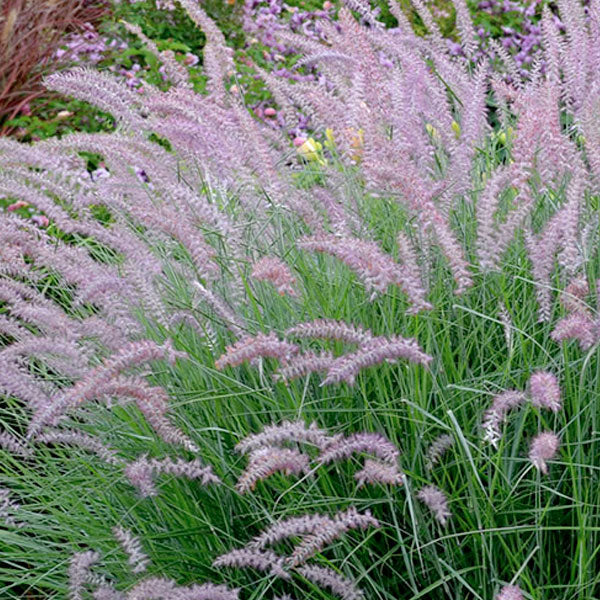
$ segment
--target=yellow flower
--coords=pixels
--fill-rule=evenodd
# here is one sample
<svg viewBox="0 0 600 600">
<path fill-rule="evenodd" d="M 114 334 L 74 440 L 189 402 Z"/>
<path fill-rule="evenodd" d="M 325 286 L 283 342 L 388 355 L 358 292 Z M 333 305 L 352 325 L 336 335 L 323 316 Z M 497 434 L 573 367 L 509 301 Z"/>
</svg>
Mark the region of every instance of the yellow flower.
<svg viewBox="0 0 600 600">
<path fill-rule="evenodd" d="M 321 155 L 322 148 L 322 144 L 311 137 L 297 147 L 297 152 L 304 158 L 309 161 L 316 161 L 323 165 L 327 163 L 326 162 Z"/>
<path fill-rule="evenodd" d="M 364 146 L 364 132 L 363 128 L 356 130 L 353 128 L 349 128 L 345 131 L 349 137 L 350 144 L 351 148 L 356 151 L 350 155 L 353 160 L 357 162 L 360 162 L 362 158 L 362 150 Z"/>
<path fill-rule="evenodd" d="M 453 120 L 451 126 L 455 134 L 456 138 L 459 138 L 461 134 L 461 128 L 459 123 Z"/>
<path fill-rule="evenodd" d="M 351 139 L 351 146 L 354 148 L 361 148 L 364 144 L 364 131 L 362 128 L 357 130 L 356 135 L 354 135 Z"/>
<path fill-rule="evenodd" d="M 325 131 L 326 138 L 325 145 L 325 146 L 329 148 L 334 148 L 335 146 L 335 141 L 333 129 L 329 128 L 328 127 Z"/>
<path fill-rule="evenodd" d="M 506 145 L 507 141 L 511 141 L 513 139 L 514 135 L 514 130 L 513 128 L 509 126 L 506 131 L 500 131 L 495 133 L 495 137 L 499 140 L 498 141 L 504 145 Z"/>
<path fill-rule="evenodd" d="M 440 140 L 440 136 L 439 131 L 431 124 L 426 122 L 425 127 L 425 128 L 427 132 L 434 141 L 438 141 Z"/>
</svg>

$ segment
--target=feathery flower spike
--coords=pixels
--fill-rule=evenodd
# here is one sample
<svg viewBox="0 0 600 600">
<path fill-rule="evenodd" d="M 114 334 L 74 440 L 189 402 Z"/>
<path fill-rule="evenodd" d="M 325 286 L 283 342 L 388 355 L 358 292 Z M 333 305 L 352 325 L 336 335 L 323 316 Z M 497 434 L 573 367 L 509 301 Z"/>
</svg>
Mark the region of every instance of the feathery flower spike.
<svg viewBox="0 0 600 600">
<path fill-rule="evenodd" d="M 585 298 L 590 292 L 588 283 L 585 277 L 580 276 L 575 278 L 571 281 L 569 283 L 560 295 L 560 301 L 561 303 L 569 313 L 588 313 L 589 308 L 585 301 Z"/>
<path fill-rule="evenodd" d="M 447 434 L 442 434 L 432 442 L 427 451 L 426 464 L 426 468 L 430 470 L 437 464 L 442 457 L 454 443 L 454 438 Z"/>
<path fill-rule="evenodd" d="M 529 388 L 532 404 L 537 407 L 545 408 L 554 412 L 558 412 L 562 406 L 560 388 L 556 376 L 549 372 L 539 371 L 531 375 L 529 382 Z"/>
<path fill-rule="evenodd" d="M 326 430 L 320 429 L 314 421 L 308 428 L 303 421 L 285 421 L 279 424 L 266 426 L 261 433 L 249 435 L 236 445 L 236 450 L 243 454 L 251 452 L 269 446 L 277 446 L 287 442 L 312 444 L 318 448 L 322 449 L 340 436 L 331 436 Z"/>
<path fill-rule="evenodd" d="M 104 445 L 100 440 L 93 436 L 79 431 L 52 429 L 48 429 L 34 439 L 36 443 L 53 444 L 60 444 L 76 446 L 94 453 L 102 460 L 108 464 L 119 465 L 123 464 L 123 460 L 118 457 L 116 451 Z"/>
<path fill-rule="evenodd" d="M 496 597 L 496 600 L 524 600 L 524 597 L 522 591 L 519 586 L 513 585 L 507 585 L 502 588 L 499 593 Z"/>
<path fill-rule="evenodd" d="M 395 262 L 391 256 L 382 251 L 380 247 L 374 242 L 352 237 L 341 238 L 330 234 L 319 234 L 319 235 L 303 237 L 297 243 L 298 247 L 305 250 L 321 252 L 334 256 L 354 271 L 365 287 L 366 291 L 371 293 L 369 300 L 371 301 L 379 294 L 385 293 L 389 285 L 397 285 L 404 288 L 404 270 L 402 266 Z M 406 291 L 410 292 L 410 287 Z"/>
<path fill-rule="evenodd" d="M 306 535 L 294 549 L 291 555 L 286 562 L 293 567 L 303 564 L 310 558 L 351 529 L 360 529 L 364 530 L 370 527 L 380 528 L 379 522 L 371 515 L 370 511 L 360 514 L 353 506 L 346 511 L 337 513 L 334 517 L 323 523 L 322 527 L 313 532 Z"/>
<path fill-rule="evenodd" d="M 213 561 L 213 567 L 224 567 L 253 568 L 260 571 L 266 571 L 275 576 L 285 579 L 290 579 L 289 574 L 283 569 L 284 559 L 270 550 L 261 550 L 254 548 L 243 548 L 234 550 L 220 556 Z"/>
<path fill-rule="evenodd" d="M 15 436 L 6 431 L 2 431 L 0 434 L 0 447 L 7 451 L 24 458 L 31 456 L 32 452 L 32 449 L 28 447 L 25 443 Z"/>
<path fill-rule="evenodd" d="M 319 457 L 319 461 L 324 464 L 348 458 L 353 454 L 358 452 L 371 454 L 379 458 L 392 466 L 396 466 L 400 451 L 394 444 L 383 435 L 376 433 L 361 432 L 334 441 L 323 449 Z"/>
<path fill-rule="evenodd" d="M 296 355 L 284 366 L 279 367 L 273 377 L 274 381 L 282 381 L 286 383 L 291 380 L 317 372 L 326 373 L 331 367 L 334 360 L 333 354 L 329 351 L 325 351 L 318 354 L 311 351 L 307 351 Z"/>
<path fill-rule="evenodd" d="M 112 530 L 115 537 L 122 547 L 125 552 L 128 556 L 128 563 L 132 569 L 132 572 L 137 574 L 146 570 L 149 560 L 145 553 L 143 552 L 139 538 L 133 535 L 131 531 L 123 528 L 120 526 L 115 526 Z"/>
<path fill-rule="evenodd" d="M 93 369 L 63 394 L 33 416 L 29 426 L 28 433 L 29 438 L 34 437 L 44 425 L 54 422 L 69 408 L 98 397 L 98 387 L 110 385 L 126 370 L 148 362 L 162 359 L 173 365 L 177 358 L 187 357 L 186 353 L 174 350 L 169 340 L 162 345 L 150 340 L 142 340 L 128 343 L 104 361 L 103 364 Z"/>
<path fill-rule="evenodd" d="M 293 297 L 299 296 L 293 287 L 296 281 L 292 275 L 288 266 L 280 259 L 276 257 L 266 256 L 253 265 L 252 275 L 256 280 L 269 281 L 274 285 L 278 293 L 283 296 L 287 294 Z"/>
<path fill-rule="evenodd" d="M 535 467 L 543 474 L 548 474 L 548 467 L 546 461 L 551 460 L 557 453 L 559 445 L 559 439 L 557 435 L 552 432 L 544 432 L 534 437 L 531 443 L 529 453 L 529 458 Z"/>
<path fill-rule="evenodd" d="M 94 600 L 125 600 L 126 596 L 122 593 L 107 585 L 102 585 L 93 590 L 92 596 Z"/>
<path fill-rule="evenodd" d="M 125 466 L 125 474 L 132 485 L 138 489 L 142 497 L 147 497 L 156 495 L 158 491 L 154 483 L 153 470 L 151 462 L 147 457 L 143 456 Z"/>
<path fill-rule="evenodd" d="M 366 484 L 377 485 L 375 484 L 392 485 L 402 485 L 403 481 L 403 475 L 397 466 L 372 459 L 365 459 L 364 465 L 362 469 L 354 474 L 354 478 L 358 481 L 358 488 Z"/>
<path fill-rule="evenodd" d="M 178 588 L 177 593 L 174 600 L 239 600 L 239 589 L 231 589 L 224 585 L 218 585 L 211 583 L 203 583 L 205 584 L 195 585 L 185 588 Z"/>
<path fill-rule="evenodd" d="M 69 596 L 70 600 L 83 600 L 83 595 L 84 589 L 90 578 L 90 567 L 100 559 L 99 553 L 92 551 L 87 551 L 74 554 L 71 560 L 69 568 Z"/>
<path fill-rule="evenodd" d="M 290 357 L 298 352 L 298 347 L 294 344 L 279 340 L 274 333 L 266 334 L 259 333 L 258 335 L 246 337 L 240 340 L 233 345 L 226 348 L 226 352 L 215 362 L 215 367 L 220 370 L 227 366 L 237 366 L 247 361 L 252 362 L 261 357 L 266 357 L 275 358 L 285 363 Z"/>
<path fill-rule="evenodd" d="M 521 392 L 510 390 L 502 393 L 494 397 L 491 407 L 484 413 L 482 424 L 484 432 L 484 439 L 490 443 L 496 448 L 502 436 L 501 426 L 505 421 L 509 411 L 521 405 L 527 397 Z"/>
<path fill-rule="evenodd" d="M 300 516 L 287 518 L 270 526 L 252 540 L 247 547 L 252 547 L 263 548 L 269 545 L 275 544 L 285 539 L 293 537 L 302 537 L 319 531 L 326 526 L 331 524 L 332 520 L 328 515 L 318 514 L 310 514 Z"/>
<path fill-rule="evenodd" d="M 342 355 L 334 361 L 321 385 L 344 382 L 353 385 L 357 374 L 363 369 L 385 362 L 393 362 L 401 358 L 413 362 L 427 365 L 433 358 L 424 353 L 414 339 L 403 338 L 399 336 L 394 336 L 390 338 L 376 337 L 364 345 L 360 346 L 355 352 Z"/>
<path fill-rule="evenodd" d="M 578 341 L 582 350 L 587 350 L 600 341 L 600 323 L 592 319 L 589 314 L 582 312 L 574 312 L 558 321 L 554 329 L 551 334 L 551 338 L 558 342 L 569 339 L 574 339 Z"/>
<path fill-rule="evenodd" d="M 296 571 L 310 581 L 318 585 L 328 589 L 343 600 L 362 600 L 364 596 L 363 592 L 356 587 L 353 581 L 342 576 L 332 569 L 315 565 L 304 565 L 297 568 Z"/>
<path fill-rule="evenodd" d="M 127 592 L 126 600 L 150 600 L 172 598 L 176 598 L 176 586 L 173 581 L 163 578 L 156 578 L 152 577 L 139 582 Z"/>
<path fill-rule="evenodd" d="M 137 487 L 142 497 L 155 496 L 158 492 L 154 480 L 155 475 L 163 473 L 187 478 L 193 480 L 200 480 L 203 485 L 218 484 L 222 481 L 212 472 L 212 468 L 203 464 L 199 458 L 189 461 L 179 458 L 174 461 L 169 457 L 162 459 L 149 459 L 144 455 L 129 464 L 125 467 L 125 473 L 131 484 Z"/>
<path fill-rule="evenodd" d="M 277 472 L 281 472 L 287 475 L 305 473 L 309 471 L 310 456 L 293 449 L 272 447 L 265 447 L 252 451 L 250 454 L 248 465 L 241 475 L 236 485 L 236 489 L 242 494 L 248 491 L 253 490 L 259 480 L 265 479 Z"/>
<path fill-rule="evenodd" d="M 426 299 L 427 292 L 423 285 L 416 253 L 407 235 L 402 232 L 397 234 L 397 243 L 399 251 L 399 256 L 403 265 L 403 273 L 402 286 L 412 305 L 407 311 L 408 314 L 415 314 L 422 310 L 429 310 L 434 307 Z"/>
<path fill-rule="evenodd" d="M 442 526 L 445 526 L 449 517 L 451 517 L 451 513 L 448 507 L 448 501 L 445 494 L 440 489 L 432 485 L 423 487 L 416 496 L 430 509 L 434 516 Z"/>
<path fill-rule="evenodd" d="M 11 492 L 6 488 L 0 487 L 0 520 L 4 522 L 7 525 L 18 528 L 23 526 L 26 524 L 15 519 L 14 514 L 18 512 L 20 508 L 19 504 L 11 499 Z"/>
</svg>

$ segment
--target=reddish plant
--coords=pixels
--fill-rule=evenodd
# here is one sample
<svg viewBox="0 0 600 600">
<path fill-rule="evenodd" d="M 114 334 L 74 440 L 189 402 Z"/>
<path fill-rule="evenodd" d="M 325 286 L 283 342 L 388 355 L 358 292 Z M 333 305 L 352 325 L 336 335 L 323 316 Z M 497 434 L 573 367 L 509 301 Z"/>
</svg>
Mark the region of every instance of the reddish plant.
<svg viewBox="0 0 600 600">
<path fill-rule="evenodd" d="M 7 122 L 16 117 L 21 111 L 26 110 L 29 102 L 47 92 L 40 84 L 44 75 L 57 69 L 60 65 L 54 57 L 66 33 L 82 27 L 84 23 L 96 23 L 108 13 L 110 5 L 108 0 L 4 0 L 0 6 L 0 135 L 7 135 L 13 130 Z"/>
</svg>

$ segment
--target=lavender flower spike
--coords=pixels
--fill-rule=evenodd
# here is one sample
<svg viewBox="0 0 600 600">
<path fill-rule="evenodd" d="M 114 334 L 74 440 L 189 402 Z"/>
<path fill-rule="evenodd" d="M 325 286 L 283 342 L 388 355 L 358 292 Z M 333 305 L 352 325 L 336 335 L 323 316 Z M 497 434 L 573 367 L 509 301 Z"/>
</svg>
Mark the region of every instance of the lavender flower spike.
<svg viewBox="0 0 600 600">
<path fill-rule="evenodd" d="M 100 440 L 93 436 L 79 431 L 54 429 L 48 429 L 43 433 L 34 438 L 37 443 L 72 445 L 94 453 L 102 460 L 109 464 L 116 465 L 121 465 L 124 461 L 118 457 L 116 451 L 105 446 Z"/>
<path fill-rule="evenodd" d="M 508 412 L 522 404 L 525 400 L 525 394 L 517 391 L 510 390 L 502 393 L 494 397 L 491 407 L 484 414 L 482 425 L 484 432 L 484 439 L 490 443 L 496 448 L 502 436 L 501 429 L 501 425 L 505 422 Z"/>
<path fill-rule="evenodd" d="M 524 600 L 524 595 L 523 597 L 522 591 L 519 586 L 513 585 L 507 585 L 502 588 L 497 596 L 495 600 Z"/>
<path fill-rule="evenodd" d="M 355 473 L 354 477 L 358 483 L 358 487 L 368 484 L 375 485 L 375 484 L 394 485 L 402 485 L 403 481 L 403 475 L 397 466 L 389 464 L 372 459 L 366 459 L 364 463 L 363 469 Z"/>
<path fill-rule="evenodd" d="M 442 434 L 432 442 L 427 451 L 426 466 L 428 470 L 432 469 L 434 465 L 438 463 L 441 458 L 454 443 L 453 437 L 447 434 Z"/>
<path fill-rule="evenodd" d="M 139 491 L 142 497 L 155 496 L 158 492 L 153 479 L 156 474 L 164 473 L 187 478 L 193 480 L 200 480 L 202 485 L 215 484 L 220 483 L 220 479 L 213 473 L 211 467 L 205 465 L 198 459 L 187 461 L 180 459 L 174 461 L 168 457 L 162 460 L 156 459 L 149 459 L 145 456 L 142 456 L 135 461 L 127 465 L 125 469 L 125 474 L 129 480 Z"/>
<path fill-rule="evenodd" d="M 178 588 L 175 600 L 239 600 L 239 589 L 231 589 L 224 585 L 218 585 L 211 583 L 203 583 L 205 584 L 195 585 L 185 588 Z"/>
<path fill-rule="evenodd" d="M 327 351 L 317 354 L 311 351 L 295 355 L 285 366 L 279 367 L 273 377 L 274 381 L 281 381 L 287 384 L 290 380 L 309 375 L 316 372 L 321 372 L 326 373 L 331 367 L 334 361 L 334 357 L 332 353 Z"/>
<path fill-rule="evenodd" d="M 304 537 L 294 550 L 288 560 L 288 564 L 295 567 L 306 562 L 307 559 L 314 555 L 335 540 L 351 529 L 360 529 L 364 530 L 371 526 L 377 528 L 380 526 L 378 521 L 373 517 L 369 511 L 362 514 L 358 513 L 353 506 L 346 511 L 337 513 L 334 518 L 324 522 L 320 528 Z"/>
<path fill-rule="evenodd" d="M 390 284 L 401 285 L 403 276 L 402 267 L 394 261 L 392 257 L 384 252 L 376 243 L 352 237 L 340 238 L 330 234 L 321 234 L 313 236 L 304 237 L 297 241 L 298 247 L 305 250 L 325 253 L 336 257 L 354 271 L 365 287 L 367 291 L 371 293 L 370 301 L 374 300 L 378 293 L 384 294 Z"/>
<path fill-rule="evenodd" d="M 265 571 L 269 572 L 273 575 L 285 579 L 290 579 L 289 575 L 283 568 L 283 559 L 273 552 L 269 550 L 262 550 L 250 548 L 235 549 L 218 557 L 213 563 L 213 567 L 224 567 L 253 568 L 261 571 Z"/>
<path fill-rule="evenodd" d="M 120 543 L 123 549 L 128 556 L 128 563 L 132 568 L 132 573 L 139 573 L 144 571 L 149 563 L 149 559 L 142 550 L 139 538 L 133 535 L 131 531 L 123 528 L 120 526 L 115 526 L 112 531 L 115 537 Z"/>
<path fill-rule="evenodd" d="M 23 441 L 6 431 L 2 431 L 0 434 L 0 448 L 22 457 L 29 457 L 32 453 L 32 449 L 27 446 Z"/>
<path fill-rule="evenodd" d="M 247 467 L 241 475 L 236 485 L 236 489 L 242 494 L 253 489 L 258 481 L 264 479 L 277 472 L 282 472 L 287 475 L 305 473 L 309 471 L 309 456 L 293 449 L 271 447 L 267 447 L 256 450 L 251 453 L 249 463 Z"/>
<path fill-rule="evenodd" d="M 0 487 L 0 520 L 4 522 L 7 525 L 14 527 L 21 527 L 25 525 L 25 522 L 18 521 L 14 518 L 13 514 L 18 512 L 20 508 L 20 505 L 11 499 L 11 492 L 6 488 Z"/>
<path fill-rule="evenodd" d="M 285 333 L 286 337 L 315 338 L 340 340 L 349 343 L 362 345 L 367 343 L 373 339 L 373 335 L 369 330 L 365 330 L 360 326 L 356 326 L 342 321 L 338 321 L 330 319 L 316 319 L 316 320 L 296 325 L 288 329 Z"/>
<path fill-rule="evenodd" d="M 354 384 L 355 378 L 359 371 L 365 368 L 379 364 L 385 361 L 393 362 L 401 357 L 415 363 L 428 364 L 433 358 L 424 353 L 415 340 L 395 336 L 391 338 L 377 337 L 360 348 L 355 352 L 346 354 L 335 360 L 321 385 L 325 385 L 344 381 L 350 385 Z"/>
<path fill-rule="evenodd" d="M 174 581 L 163 578 L 153 578 L 141 580 L 131 589 L 126 596 L 127 600 L 150 600 L 172 598 L 176 598 L 176 587 Z"/>
<path fill-rule="evenodd" d="M 558 321 L 554 329 L 551 334 L 551 338 L 558 342 L 569 339 L 574 339 L 578 341 L 582 350 L 586 350 L 590 348 L 600 340 L 600 326 L 587 313 L 573 313 Z"/>
<path fill-rule="evenodd" d="M 337 438 L 329 435 L 327 431 L 319 428 L 316 423 L 312 422 L 308 428 L 303 421 L 285 421 L 279 424 L 266 426 L 261 433 L 249 435 L 236 445 L 236 450 L 243 454 L 250 452 L 269 446 L 280 445 L 287 442 L 312 444 L 318 448 L 323 448 Z"/>
<path fill-rule="evenodd" d="M 124 596 L 93 596 L 99 600 L 120 600 L 123 598 L 130 600 L 238 600 L 239 596 L 239 590 L 225 587 L 227 586 L 208 583 L 186 587 L 178 587 L 175 582 L 169 579 L 152 577 L 139 582 Z"/>
<path fill-rule="evenodd" d="M 292 275 L 287 265 L 277 257 L 272 257 L 266 256 L 253 265 L 252 275 L 256 280 L 269 281 L 274 285 L 278 293 L 282 296 L 287 294 L 293 297 L 299 296 L 293 287 L 296 281 Z"/>
<path fill-rule="evenodd" d="M 298 351 L 298 347 L 294 344 L 279 340 L 275 334 L 271 333 L 267 335 L 261 333 L 253 337 L 248 337 L 244 338 L 233 345 L 226 348 L 226 352 L 215 362 L 216 369 L 222 369 L 226 366 L 237 366 L 247 361 L 253 362 L 260 357 L 269 357 L 278 359 L 285 362 L 294 354 Z"/>
<path fill-rule="evenodd" d="M 327 463 L 344 459 L 349 457 L 356 452 L 364 452 L 376 456 L 390 465 L 395 466 L 400 453 L 399 449 L 389 440 L 381 434 L 364 432 L 351 435 L 345 438 L 336 440 L 324 449 L 319 458 L 320 463 Z"/>
<path fill-rule="evenodd" d="M 252 540 L 247 547 L 263 548 L 269 545 L 275 544 L 285 539 L 293 537 L 301 537 L 312 534 L 331 524 L 332 520 L 328 515 L 316 514 L 309 514 L 290 518 L 277 522 L 270 526 Z"/>
<path fill-rule="evenodd" d="M 133 486 L 137 487 L 142 497 L 147 497 L 156 495 L 158 492 L 154 483 L 152 463 L 144 455 L 133 462 L 127 465 L 125 469 L 125 475 Z"/>
<path fill-rule="evenodd" d="M 557 435 L 552 432 L 545 432 L 536 436 L 531 442 L 529 454 L 529 458 L 535 467 L 543 474 L 548 474 L 548 467 L 546 461 L 550 460 L 556 455 L 559 445 L 559 439 Z"/>
<path fill-rule="evenodd" d="M 110 586 L 102 585 L 96 588 L 92 594 L 93 600 L 125 600 L 125 596 L 123 593 L 119 592 Z"/>
<path fill-rule="evenodd" d="M 74 554 L 71 560 L 69 571 L 69 596 L 70 600 L 83 600 L 83 594 L 85 585 L 89 582 L 90 576 L 90 569 L 92 565 L 98 561 L 100 557 L 99 553 L 92 551 L 81 552 Z"/>
<path fill-rule="evenodd" d="M 364 596 L 363 592 L 354 586 L 354 582 L 340 575 L 332 569 L 313 565 L 306 565 L 297 568 L 297 572 L 313 583 L 328 589 L 343 600 L 362 600 Z"/>
<path fill-rule="evenodd" d="M 535 406 L 548 409 L 556 413 L 560 410 L 562 406 L 560 394 L 560 388 L 556 376 L 549 372 L 539 371 L 531 376 L 529 382 L 529 388 L 532 404 Z"/>
<path fill-rule="evenodd" d="M 451 513 L 448 507 L 448 502 L 445 494 L 438 488 L 436 486 L 430 485 L 423 488 L 418 492 L 417 496 L 431 511 L 442 526 L 445 526 L 449 517 L 451 517 Z"/>
</svg>

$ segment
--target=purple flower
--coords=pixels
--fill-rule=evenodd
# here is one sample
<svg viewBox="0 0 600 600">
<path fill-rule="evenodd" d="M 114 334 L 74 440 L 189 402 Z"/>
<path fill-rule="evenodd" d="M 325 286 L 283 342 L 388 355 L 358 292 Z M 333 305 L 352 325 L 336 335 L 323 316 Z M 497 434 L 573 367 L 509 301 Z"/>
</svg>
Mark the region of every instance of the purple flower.
<svg viewBox="0 0 600 600">
<path fill-rule="evenodd" d="M 313 422 L 307 427 L 303 421 L 285 421 L 279 424 L 271 425 L 265 427 L 262 432 L 250 435 L 245 438 L 236 445 L 236 450 L 241 453 L 248 453 L 274 446 L 280 446 L 286 443 L 307 443 L 321 449 L 327 446 L 337 439 L 339 439 L 339 436 L 332 436 L 325 430 L 319 428 L 317 424 Z"/>
<path fill-rule="evenodd" d="M 269 281 L 274 285 L 278 293 L 282 296 L 286 294 L 296 298 L 298 294 L 293 287 L 296 281 L 287 265 L 280 258 L 269 256 L 265 256 L 253 265 L 252 275 L 256 280 Z"/>
<path fill-rule="evenodd" d="M 392 465 L 378 460 L 370 459 L 365 459 L 364 465 L 362 469 L 354 474 L 354 477 L 357 481 L 359 488 L 366 484 L 374 485 L 378 484 L 389 485 L 402 485 L 403 481 L 403 475 L 396 465 Z"/>
<path fill-rule="evenodd" d="M 560 410 L 562 406 L 560 388 L 556 376 L 549 372 L 539 371 L 532 375 L 529 381 L 529 387 L 532 403 L 535 406 L 548 409 L 556 413 Z"/>
<path fill-rule="evenodd" d="M 241 493 L 253 490 L 259 480 L 265 479 L 277 472 L 281 472 L 286 475 L 306 473 L 309 471 L 310 456 L 293 449 L 272 447 L 265 447 L 252 451 L 250 454 L 248 465 L 244 471 L 240 476 L 236 485 L 236 489 Z"/>
<path fill-rule="evenodd" d="M 213 561 L 213 566 L 218 568 L 223 567 L 252 568 L 257 570 L 270 572 L 271 575 L 285 579 L 290 579 L 290 575 L 283 569 L 284 560 L 272 551 L 253 548 L 243 548 L 234 550 L 220 556 Z"/>
<path fill-rule="evenodd" d="M 548 467 L 546 461 L 551 460 L 557 453 L 559 445 L 559 439 L 557 435 L 552 432 L 545 432 L 536 436 L 531 443 L 529 453 L 529 458 L 535 467 L 543 474 L 548 474 Z"/>
<path fill-rule="evenodd" d="M 363 592 L 356 587 L 353 581 L 342 576 L 332 569 L 315 565 L 304 565 L 297 568 L 297 572 L 313 583 L 328 589 L 334 594 L 344 600 L 362 600 L 364 596 Z"/>
<path fill-rule="evenodd" d="M 360 432 L 344 438 L 339 438 L 334 440 L 322 450 L 319 461 L 324 464 L 349 458 L 355 453 L 367 453 L 377 457 L 392 466 L 396 466 L 400 451 L 391 441 L 381 434 L 374 433 Z"/>
<path fill-rule="evenodd" d="M 523 404 L 526 398 L 525 394 L 517 391 L 509 390 L 494 397 L 491 407 L 484 413 L 482 425 L 484 432 L 484 439 L 490 443 L 496 448 L 502 436 L 501 427 L 506 420 L 509 411 Z"/>
<path fill-rule="evenodd" d="M 395 336 L 391 338 L 375 337 L 367 343 L 361 346 L 354 352 L 342 355 L 334 361 L 321 385 L 344 382 L 353 385 L 357 374 L 363 369 L 385 362 L 394 362 L 398 359 L 405 359 L 412 362 L 427 365 L 433 358 L 422 351 L 416 340 Z"/>
<path fill-rule="evenodd" d="M 259 358 L 266 357 L 275 358 L 285 363 L 292 356 L 298 352 L 298 347 L 294 344 L 279 340 L 274 333 L 266 334 L 261 333 L 255 336 L 248 336 L 237 342 L 233 345 L 226 348 L 226 352 L 215 362 L 216 369 L 222 369 L 226 366 L 237 366 L 247 361 L 254 362 Z"/>
<path fill-rule="evenodd" d="M 316 530 L 306 534 L 300 542 L 294 549 L 291 555 L 286 561 L 290 566 L 295 567 L 305 563 L 308 559 L 339 538 L 348 531 L 354 529 L 360 529 L 364 530 L 370 527 L 379 528 L 379 522 L 367 511 L 364 513 L 359 513 L 352 507 L 346 511 L 337 513 L 334 518 L 322 522 L 320 526 Z"/>
<path fill-rule="evenodd" d="M 513 585 L 507 585 L 502 588 L 497 596 L 495 600 L 524 600 L 524 597 L 522 591 L 519 586 Z"/>
<path fill-rule="evenodd" d="M 454 438 L 447 434 L 442 434 L 432 442 L 427 451 L 426 467 L 430 470 L 438 463 L 441 458 L 454 444 Z"/>
<path fill-rule="evenodd" d="M 112 531 L 115 537 L 122 547 L 125 552 L 128 556 L 128 563 L 132 569 L 132 573 L 139 573 L 145 571 L 149 562 L 148 558 L 143 551 L 141 545 L 140 540 L 129 530 L 125 529 L 120 526 L 115 526 Z"/>
<path fill-rule="evenodd" d="M 431 511 L 442 526 L 445 526 L 449 517 L 451 517 L 451 513 L 448 507 L 448 502 L 445 494 L 440 489 L 432 485 L 423 487 L 418 493 L 417 496 Z"/>
</svg>

